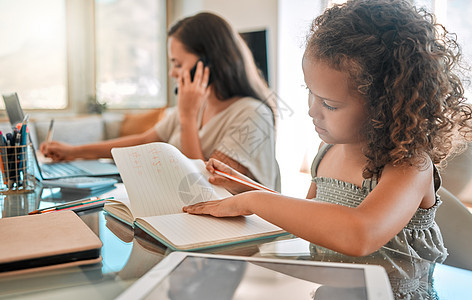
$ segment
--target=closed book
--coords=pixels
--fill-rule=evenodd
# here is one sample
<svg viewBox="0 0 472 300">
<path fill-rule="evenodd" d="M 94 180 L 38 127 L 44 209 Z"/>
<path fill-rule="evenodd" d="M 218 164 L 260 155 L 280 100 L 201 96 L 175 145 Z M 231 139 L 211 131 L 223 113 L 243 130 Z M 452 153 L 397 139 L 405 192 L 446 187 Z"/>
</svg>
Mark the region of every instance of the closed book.
<svg viewBox="0 0 472 300">
<path fill-rule="evenodd" d="M 102 243 L 96 234 L 72 211 L 62 211 L 42 214 L 13 217 L 0 219 L 0 276 L 7 274 L 18 273 L 86 264 L 97 263 L 101 261 L 100 251 Z"/>
</svg>

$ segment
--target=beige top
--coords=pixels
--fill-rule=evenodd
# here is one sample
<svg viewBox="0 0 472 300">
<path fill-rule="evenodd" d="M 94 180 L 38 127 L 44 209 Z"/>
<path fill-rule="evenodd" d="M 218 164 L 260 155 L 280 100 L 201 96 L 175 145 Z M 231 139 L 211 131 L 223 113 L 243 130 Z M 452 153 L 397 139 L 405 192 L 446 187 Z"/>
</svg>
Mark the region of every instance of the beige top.
<svg viewBox="0 0 472 300">
<path fill-rule="evenodd" d="M 236 161 L 248 169 L 260 183 L 270 188 L 280 191 L 280 175 L 275 156 L 275 132 L 271 110 L 260 101 L 246 96 L 235 102 L 209 120 L 205 125 L 201 127 L 202 121 L 203 107 L 201 108 L 198 116 L 199 136 L 203 154 L 206 160 L 210 158 L 213 152 L 217 150 Z M 154 126 L 161 141 L 171 144 L 181 151 L 181 129 L 178 112 L 175 110 Z"/>
</svg>

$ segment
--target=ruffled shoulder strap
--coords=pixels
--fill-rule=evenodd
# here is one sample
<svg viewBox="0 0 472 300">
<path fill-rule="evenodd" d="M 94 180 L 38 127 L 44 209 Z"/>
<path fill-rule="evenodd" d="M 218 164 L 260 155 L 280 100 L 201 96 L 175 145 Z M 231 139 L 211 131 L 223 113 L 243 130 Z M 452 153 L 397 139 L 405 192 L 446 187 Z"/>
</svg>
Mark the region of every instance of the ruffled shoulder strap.
<svg viewBox="0 0 472 300">
<path fill-rule="evenodd" d="M 378 181 L 378 175 L 374 174 L 372 178 L 366 179 L 363 180 L 362 187 L 363 189 L 367 189 L 369 192 L 373 190 L 373 188 L 377 185 Z M 435 192 L 437 192 L 441 185 L 442 180 L 441 179 L 439 172 L 434 164 L 433 165 L 433 172 L 434 186 Z"/>
<path fill-rule="evenodd" d="M 439 172 L 435 165 L 433 163 L 433 172 L 434 186 L 435 192 L 437 192 L 441 186 L 442 182 L 442 180 L 440 176 Z"/>
<path fill-rule="evenodd" d="M 331 144 L 324 144 L 319 150 L 314 159 L 312 163 L 311 170 L 311 172 L 312 178 L 316 177 L 319 164 L 326 153 L 333 145 Z"/>
</svg>

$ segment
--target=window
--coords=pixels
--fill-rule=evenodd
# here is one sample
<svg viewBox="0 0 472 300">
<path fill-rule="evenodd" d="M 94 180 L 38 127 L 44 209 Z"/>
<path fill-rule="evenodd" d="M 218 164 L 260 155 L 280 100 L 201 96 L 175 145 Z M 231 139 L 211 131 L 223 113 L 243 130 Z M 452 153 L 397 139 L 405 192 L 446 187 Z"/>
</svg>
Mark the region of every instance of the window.
<svg viewBox="0 0 472 300">
<path fill-rule="evenodd" d="M 61 109 L 67 107 L 67 80 L 65 22 L 65 9 L 63 0 L 44 0 L 40 1 L 30 0 L 18 0 L 14 1 L 0 0 L 0 93 L 18 92 L 21 96 L 23 108 L 32 109 L 36 108 L 55 109 Z"/>
<path fill-rule="evenodd" d="M 165 1 L 145 0 L 136 1 L 132 0 L 95 0 L 96 36 L 96 75 L 97 79 L 96 86 L 97 99 L 101 102 L 106 102 L 110 108 L 147 108 L 166 105 L 166 60 L 166 34 Z"/>
<path fill-rule="evenodd" d="M 433 12 L 438 23 L 443 24 L 448 31 L 457 35 L 457 41 L 461 47 L 462 55 L 462 67 L 470 68 L 472 55 L 472 47 L 466 42 L 472 38 L 472 34 L 470 30 L 472 22 L 469 18 L 470 12 L 472 9 L 472 2 L 465 0 L 412 0 L 412 3 L 418 7 L 422 7 L 428 11 Z M 469 75 L 470 70 L 462 70 L 462 81 L 465 91 L 465 95 L 469 103 L 472 103 L 472 96 Z"/>
<path fill-rule="evenodd" d="M 439 21 L 445 24 L 447 30 L 457 34 L 458 42 L 462 50 L 462 59 L 469 68 L 472 64 L 471 62 L 472 56 L 472 45 L 466 41 L 471 41 L 472 35 L 471 29 L 472 27 L 472 21 L 469 17 L 472 10 L 472 2 L 465 0 L 436 0 L 436 2 L 443 2 L 441 7 L 446 11 L 442 13 L 444 20 L 441 20 L 439 13 L 437 13 Z M 463 84 L 466 92 L 465 93 L 469 103 L 472 103 L 472 96 L 470 82 L 470 74 L 466 73 L 463 80 Z"/>
<path fill-rule="evenodd" d="M 158 107 L 166 104 L 166 68 L 166 0 L 160 0 L 32 0 L 0 1 L 0 93 L 18 92 L 23 107 L 27 109 L 68 109 L 73 112 L 87 112 L 87 101 L 89 97 L 95 98 L 100 102 L 106 102 L 108 107 L 121 109 Z"/>
</svg>

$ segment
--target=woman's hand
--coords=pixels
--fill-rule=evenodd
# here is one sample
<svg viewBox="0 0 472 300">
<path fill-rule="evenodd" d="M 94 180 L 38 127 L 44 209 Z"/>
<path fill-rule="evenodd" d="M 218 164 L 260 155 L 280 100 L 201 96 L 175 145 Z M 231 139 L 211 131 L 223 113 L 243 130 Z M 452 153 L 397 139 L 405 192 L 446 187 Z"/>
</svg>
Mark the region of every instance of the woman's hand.
<svg viewBox="0 0 472 300">
<path fill-rule="evenodd" d="M 209 74 L 209 67 L 204 67 L 203 62 L 199 61 L 198 63 L 193 81 L 191 79 L 189 70 L 184 71 L 182 75 L 178 79 L 178 109 L 181 122 L 196 122 L 197 116 L 204 99 L 208 96 L 209 92 L 208 86 Z"/>
<path fill-rule="evenodd" d="M 54 161 L 61 161 L 72 160 L 76 158 L 74 154 L 73 155 L 74 150 L 74 146 L 63 143 L 53 141 L 49 143 L 45 142 L 43 142 L 40 146 L 40 150 L 43 155 L 50 158 Z"/>
<path fill-rule="evenodd" d="M 251 215 L 252 213 L 246 206 L 246 194 L 242 194 L 234 196 L 222 200 L 218 200 L 212 201 L 202 202 L 192 205 L 183 207 L 183 211 L 192 214 L 202 214 L 211 215 L 217 217 L 231 217 L 245 215 Z"/>
<path fill-rule="evenodd" d="M 209 178 L 209 182 L 216 185 L 220 185 L 233 194 L 237 194 L 248 191 L 253 190 L 253 189 L 247 186 L 240 183 L 217 174 L 214 170 L 218 170 L 226 173 L 232 176 L 237 177 L 246 181 L 252 182 L 252 179 L 249 178 L 216 159 L 210 158 L 206 164 L 206 169 L 210 172 L 211 176 Z"/>
</svg>

